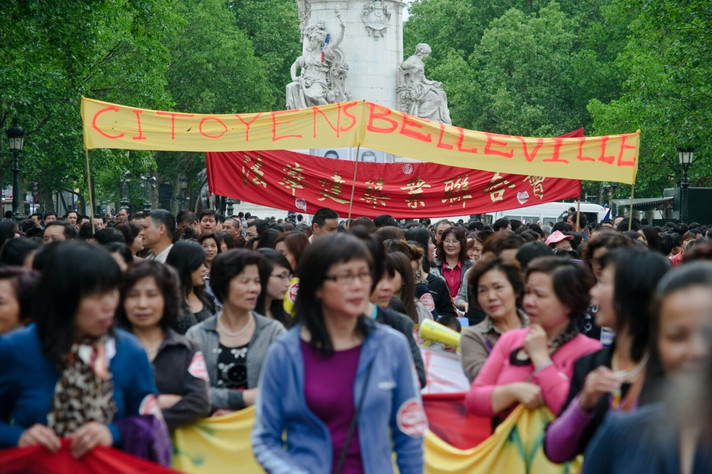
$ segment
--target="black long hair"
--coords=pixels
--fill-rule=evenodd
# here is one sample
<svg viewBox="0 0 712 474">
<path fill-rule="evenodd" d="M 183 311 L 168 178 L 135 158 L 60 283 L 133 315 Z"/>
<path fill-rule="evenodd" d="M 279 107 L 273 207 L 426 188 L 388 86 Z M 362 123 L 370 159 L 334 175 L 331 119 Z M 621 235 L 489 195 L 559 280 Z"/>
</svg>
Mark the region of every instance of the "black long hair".
<svg viewBox="0 0 712 474">
<path fill-rule="evenodd" d="M 265 257 L 265 263 L 267 270 L 265 274 L 267 278 L 261 282 L 262 287 L 255 310 L 258 314 L 266 315 L 266 300 L 269 282 L 269 279 L 275 266 L 280 266 L 287 269 L 291 275 L 293 270 L 286 257 L 274 249 L 268 248 L 260 248 L 256 250 Z M 284 309 L 283 304 L 283 300 L 273 300 L 269 307 L 270 312 L 272 316 L 286 327 L 291 326 L 291 318 Z"/>
<path fill-rule="evenodd" d="M 107 250 L 99 246 L 80 241 L 68 241 L 56 244 L 46 261 L 43 268 L 37 292 L 42 298 L 44 303 L 36 305 L 35 316 L 36 326 L 43 350 L 48 357 L 58 368 L 63 369 L 66 363 L 66 357 L 75 339 L 76 333 L 74 322 L 79 305 L 83 297 L 94 294 L 118 289 L 122 276 L 118 265 Z"/>
<path fill-rule="evenodd" d="M 606 253 L 602 258 L 602 269 L 611 264 L 615 265 L 614 288 L 614 306 L 616 315 L 617 331 L 627 330 L 631 333 L 633 342 L 630 355 L 633 361 L 639 362 L 648 348 L 652 316 L 649 303 L 653 298 L 657 284 L 660 280 L 671 267 L 669 260 L 658 252 L 634 247 L 620 247 Z"/>
<path fill-rule="evenodd" d="M 196 296 L 209 308 L 211 312 L 215 312 L 215 305 L 211 298 L 206 295 L 204 286 L 194 287 L 192 280 L 192 273 L 196 271 L 205 261 L 206 251 L 199 243 L 189 240 L 178 240 L 172 247 L 166 259 L 166 263 L 174 268 L 178 274 L 183 302 L 183 308 L 187 310 L 187 305 L 186 300 L 192 291 L 195 292 Z"/>
<path fill-rule="evenodd" d="M 299 289 L 295 304 L 297 321 L 303 323 L 309 331 L 311 336 L 309 343 L 311 347 L 329 355 L 334 353 L 333 344 L 325 325 L 322 309 L 316 297 L 316 293 L 323 284 L 332 265 L 355 260 L 365 260 L 371 269 L 371 256 L 365 244 L 355 236 L 344 233 L 331 233 L 313 241 L 307 248 L 300 261 L 298 271 L 300 278 Z M 358 320 L 356 330 L 363 338 L 367 337 L 370 325 L 365 316 L 361 315 Z"/>
</svg>

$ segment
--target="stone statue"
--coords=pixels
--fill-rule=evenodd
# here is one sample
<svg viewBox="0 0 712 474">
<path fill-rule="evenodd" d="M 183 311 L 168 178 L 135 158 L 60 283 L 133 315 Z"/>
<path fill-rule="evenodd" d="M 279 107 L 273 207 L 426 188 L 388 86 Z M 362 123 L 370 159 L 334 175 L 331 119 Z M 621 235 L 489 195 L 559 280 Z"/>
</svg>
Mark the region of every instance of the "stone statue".
<svg viewBox="0 0 712 474">
<path fill-rule="evenodd" d="M 339 47 L 344 35 L 345 27 L 338 10 L 334 11 L 340 25 L 340 30 L 334 39 L 327 33 L 325 23 L 321 22 L 311 25 L 304 30 L 304 35 L 308 43 L 305 53 L 292 64 L 290 72 L 293 82 L 286 86 L 286 104 L 288 109 L 297 109 L 349 100 L 349 95 L 346 90 L 345 82 L 349 69 L 343 58 L 343 54 Z M 296 75 L 298 70 L 302 70 L 300 75 Z"/>
<path fill-rule="evenodd" d="M 411 115 L 450 125 L 452 124 L 448 107 L 446 94 L 442 88 L 442 83 L 429 80 L 425 77 L 423 60 L 429 56 L 431 49 L 428 44 L 421 43 L 416 46 L 415 54 L 402 62 L 399 68 L 399 77 L 396 89 L 398 97 L 399 109 Z"/>
<path fill-rule="evenodd" d="M 361 17 L 367 32 L 371 36 L 375 39 L 381 38 L 385 35 L 386 29 L 389 23 L 391 15 L 387 6 L 383 4 L 382 0 L 372 0 L 369 4 L 364 6 L 364 7 Z"/>
<path fill-rule="evenodd" d="M 310 0 L 297 0 L 297 6 L 300 32 L 302 42 L 304 39 L 305 29 L 307 26 L 309 18 L 311 14 L 311 7 Z"/>
</svg>

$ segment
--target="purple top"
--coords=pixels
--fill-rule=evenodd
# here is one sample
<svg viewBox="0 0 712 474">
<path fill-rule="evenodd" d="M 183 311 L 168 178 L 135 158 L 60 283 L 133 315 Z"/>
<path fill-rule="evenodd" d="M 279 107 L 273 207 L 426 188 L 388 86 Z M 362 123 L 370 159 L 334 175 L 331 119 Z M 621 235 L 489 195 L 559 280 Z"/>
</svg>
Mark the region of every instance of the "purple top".
<svg viewBox="0 0 712 474">
<path fill-rule="evenodd" d="M 578 447 L 581 439 L 586 428 L 593 419 L 595 414 L 594 410 L 587 414 L 579 405 L 579 393 L 570 403 L 564 412 L 551 423 L 547 429 L 545 440 L 545 452 L 547 456 L 552 462 L 559 463 L 564 463 L 574 458 L 578 453 Z"/>
<path fill-rule="evenodd" d="M 349 429 L 356 410 L 356 403 L 354 397 L 354 382 L 362 346 L 358 346 L 348 350 L 334 352 L 332 357 L 324 357 L 320 351 L 313 349 L 304 341 L 300 341 L 305 367 L 305 397 L 308 408 L 328 427 L 331 438 L 333 457 L 332 472 L 336 467 L 348 434 Z M 358 433 L 358 428 L 355 428 L 341 473 L 359 473 L 363 472 Z"/>
</svg>

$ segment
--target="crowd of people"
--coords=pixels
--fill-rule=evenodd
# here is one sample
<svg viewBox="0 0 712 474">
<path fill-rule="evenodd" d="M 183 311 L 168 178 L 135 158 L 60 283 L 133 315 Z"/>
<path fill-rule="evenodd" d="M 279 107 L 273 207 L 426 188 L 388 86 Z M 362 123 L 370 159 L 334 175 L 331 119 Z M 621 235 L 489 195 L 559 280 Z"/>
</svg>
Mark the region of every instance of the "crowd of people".
<svg viewBox="0 0 712 474">
<path fill-rule="evenodd" d="M 252 441 L 254 456 L 267 472 L 392 472 L 394 460 L 401 473 L 424 471 L 423 438 L 429 426 L 419 391 L 429 383 L 416 328 L 430 319 L 461 333 L 459 348 L 433 345 L 460 354 L 463 372 L 471 384 L 465 403 L 470 413 L 491 418 L 493 431 L 519 404 L 531 410 L 547 407 L 555 416 L 543 435 L 543 450 L 552 463 L 564 463 L 584 454 L 584 472 L 708 472 L 712 471 L 712 243 L 709 225 L 668 223 L 660 227 L 623 217 L 592 224 L 574 210 L 552 226 L 500 219 L 492 223 L 393 219 L 387 215 L 346 220 L 324 207 L 310 219 L 263 219 L 241 213 L 227 217 L 213 210 L 173 213 L 160 209 L 132 214 L 122 208 L 115 217 L 47 214 L 0 221 L 0 449 L 38 445 L 56 453 L 63 438 L 70 438 L 72 454 L 78 459 L 98 445 L 111 446 L 162 464 L 170 464 L 170 432 L 204 418 L 256 406 Z"/>
</svg>

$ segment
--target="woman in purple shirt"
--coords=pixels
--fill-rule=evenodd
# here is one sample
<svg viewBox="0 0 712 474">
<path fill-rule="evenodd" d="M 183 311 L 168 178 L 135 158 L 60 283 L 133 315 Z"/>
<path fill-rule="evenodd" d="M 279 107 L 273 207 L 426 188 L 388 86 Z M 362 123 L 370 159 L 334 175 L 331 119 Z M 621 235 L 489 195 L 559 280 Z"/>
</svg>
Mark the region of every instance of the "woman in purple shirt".
<svg viewBox="0 0 712 474">
<path fill-rule="evenodd" d="M 583 452 L 609 410 L 628 411 L 636 409 L 639 404 L 645 404 L 655 401 L 658 372 L 653 364 L 649 363 L 648 346 L 651 316 L 647 303 L 652 299 L 658 282 L 671 266 L 660 253 L 634 248 L 626 247 L 610 251 L 602 257 L 600 279 L 590 292 L 593 304 L 597 305 L 596 324 L 614 329 L 617 334 L 612 345 L 578 359 L 575 364 L 569 394 L 558 418 L 548 426 L 545 441 L 545 453 L 552 462 L 562 463 L 571 460 Z"/>
<path fill-rule="evenodd" d="M 258 461 L 267 472 L 296 472 L 393 473 L 392 451 L 396 452 L 396 461 L 401 473 L 423 472 L 422 438 L 427 426 L 408 344 L 404 336 L 388 327 L 373 322 L 363 313 L 368 304 L 372 283 L 371 256 L 364 244 L 354 236 L 343 234 L 329 234 L 314 241 L 305 252 L 299 265 L 300 285 L 296 303 L 298 324 L 272 345 L 265 360 L 256 407 L 255 425 L 252 435 L 253 451 Z"/>
</svg>

